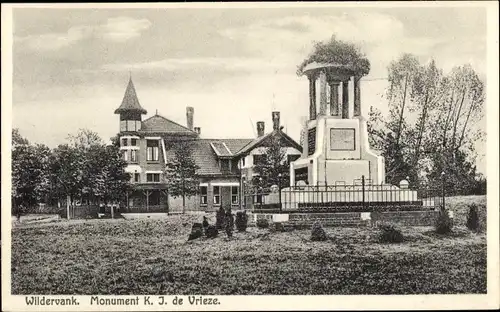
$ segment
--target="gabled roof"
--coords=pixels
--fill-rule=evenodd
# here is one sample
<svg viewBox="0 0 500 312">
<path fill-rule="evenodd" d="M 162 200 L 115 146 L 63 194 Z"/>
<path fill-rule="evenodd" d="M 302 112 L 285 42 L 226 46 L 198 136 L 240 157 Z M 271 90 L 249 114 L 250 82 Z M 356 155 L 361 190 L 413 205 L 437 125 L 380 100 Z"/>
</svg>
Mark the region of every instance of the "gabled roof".
<svg viewBox="0 0 500 312">
<path fill-rule="evenodd" d="M 190 129 L 164 117 L 157 114 L 142 121 L 141 129 L 140 132 L 168 133 L 171 134 L 182 134 L 192 136 L 197 136 L 198 134 Z"/>
<path fill-rule="evenodd" d="M 273 131 L 261 137 L 257 138 L 245 146 L 240 150 L 237 152 L 235 156 L 237 156 L 245 154 L 256 148 L 263 146 L 265 142 L 269 139 L 274 136 L 280 136 L 288 145 L 297 149 L 302 152 L 302 147 L 298 143 L 285 133 L 280 130 L 273 130 Z"/>
<path fill-rule="evenodd" d="M 122 103 L 119 108 L 116 109 L 114 113 L 117 114 L 128 111 L 135 111 L 139 112 L 143 114 L 146 114 L 147 112 L 140 104 L 138 99 L 134 85 L 131 78 L 130 79 L 128 85 L 126 89 Z"/>
<path fill-rule="evenodd" d="M 192 149 L 192 153 L 194 161 L 199 168 L 197 172 L 200 175 L 207 175 L 214 176 L 221 175 L 227 175 L 227 172 L 222 172 L 219 166 L 219 158 L 213 148 L 212 145 L 218 146 L 223 145 L 227 147 L 229 151 L 233 154 L 252 141 L 252 139 L 196 139 L 189 142 Z M 175 157 L 173 148 L 166 151 L 167 156 L 167 160 Z M 171 144 L 166 144 L 166 146 L 171 146 Z"/>
</svg>

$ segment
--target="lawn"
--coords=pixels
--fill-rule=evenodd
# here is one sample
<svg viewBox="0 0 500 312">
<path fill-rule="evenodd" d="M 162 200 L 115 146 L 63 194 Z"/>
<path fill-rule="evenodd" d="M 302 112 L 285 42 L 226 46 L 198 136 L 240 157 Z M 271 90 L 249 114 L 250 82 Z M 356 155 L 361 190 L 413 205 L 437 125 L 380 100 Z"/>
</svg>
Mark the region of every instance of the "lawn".
<svg viewBox="0 0 500 312">
<path fill-rule="evenodd" d="M 216 239 L 202 239 L 186 242 L 192 222 L 201 216 L 172 216 L 162 219 L 64 221 L 53 223 L 21 225 L 13 229 L 12 262 L 12 294 L 268 294 L 403 294 L 486 293 L 486 235 L 469 232 L 463 225 L 465 214 L 457 211 L 455 232 L 449 237 L 438 236 L 428 227 L 405 227 L 401 229 L 407 240 L 399 245 L 378 243 L 376 228 L 325 228 L 331 239 L 325 242 L 313 242 L 309 240 L 310 230 L 299 230 L 289 233 L 271 233 L 267 230 L 250 227 L 246 233 L 236 233 L 231 241 L 221 233 Z M 485 199 L 479 197 L 471 201 L 477 202 Z M 467 209 L 466 205 L 461 205 L 461 210 Z M 464 202 L 458 199 L 455 204 Z"/>
</svg>

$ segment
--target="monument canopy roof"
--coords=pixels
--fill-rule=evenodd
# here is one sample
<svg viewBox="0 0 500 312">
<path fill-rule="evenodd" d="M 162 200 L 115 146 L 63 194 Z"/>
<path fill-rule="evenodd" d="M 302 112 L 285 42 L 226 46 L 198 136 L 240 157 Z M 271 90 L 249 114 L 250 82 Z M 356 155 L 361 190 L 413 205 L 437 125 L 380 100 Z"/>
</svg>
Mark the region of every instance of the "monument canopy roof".
<svg viewBox="0 0 500 312">
<path fill-rule="evenodd" d="M 345 65 L 337 63 L 325 63 L 313 62 L 311 63 L 310 63 L 304 67 L 303 72 L 306 74 L 318 71 L 321 69 L 333 70 L 333 71 L 337 70 L 341 72 L 347 72 L 353 75 L 354 75 L 355 71 L 355 69 L 353 65 L 347 64 Z"/>
</svg>

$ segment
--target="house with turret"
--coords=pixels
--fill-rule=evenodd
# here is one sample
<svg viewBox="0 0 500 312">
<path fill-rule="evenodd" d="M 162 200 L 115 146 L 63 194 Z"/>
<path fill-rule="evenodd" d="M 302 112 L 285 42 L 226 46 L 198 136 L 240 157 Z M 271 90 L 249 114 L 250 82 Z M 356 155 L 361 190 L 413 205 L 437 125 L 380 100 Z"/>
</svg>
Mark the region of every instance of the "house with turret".
<svg viewBox="0 0 500 312">
<path fill-rule="evenodd" d="M 119 131 L 118 135 L 122 157 L 127 163 L 126 171 L 130 174 L 133 190 L 128 193 L 122 202 L 120 210 L 124 212 L 182 212 L 182 199 L 170 196 L 163 177 L 165 166 L 174 156 L 171 142 L 182 140 L 189 142 L 194 160 L 198 167 L 199 185 L 199 195 L 186 199 L 186 210 L 197 211 L 213 211 L 230 205 L 233 209 L 244 209 L 243 194 L 245 181 L 249 181 L 256 174 L 253 170 L 253 166 L 265 152 L 265 142 L 272 136 L 279 136 L 290 160 L 294 160 L 300 157 L 302 150 L 299 144 L 282 131 L 280 124 L 280 112 L 273 112 L 273 130 L 266 134 L 264 122 L 257 122 L 258 134 L 256 138 L 212 139 L 202 137 L 201 127 L 194 127 L 194 107 L 186 107 L 186 125 L 182 125 L 156 113 L 150 117 L 142 118 L 148 113 L 141 105 L 132 79 L 130 77 L 121 105 L 114 111 L 119 117 Z"/>
</svg>

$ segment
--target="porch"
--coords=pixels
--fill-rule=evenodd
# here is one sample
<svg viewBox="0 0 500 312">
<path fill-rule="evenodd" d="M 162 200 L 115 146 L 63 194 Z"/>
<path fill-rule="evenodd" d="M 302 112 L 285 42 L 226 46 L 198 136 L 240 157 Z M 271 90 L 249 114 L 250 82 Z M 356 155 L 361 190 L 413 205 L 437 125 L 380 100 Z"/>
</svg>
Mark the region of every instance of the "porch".
<svg viewBox="0 0 500 312">
<path fill-rule="evenodd" d="M 123 213 L 169 213 L 168 196 L 166 185 L 162 184 L 136 184 L 134 190 L 127 192 L 125 201 L 125 205 L 120 207 L 120 212 Z"/>
</svg>

